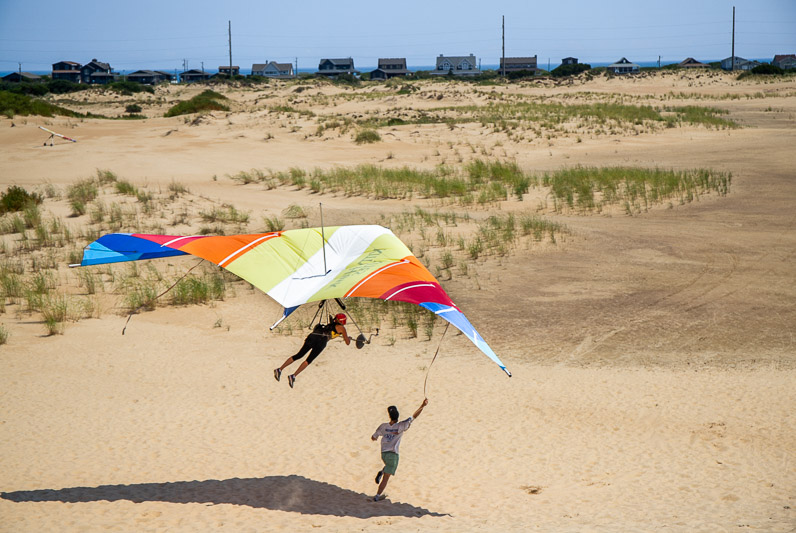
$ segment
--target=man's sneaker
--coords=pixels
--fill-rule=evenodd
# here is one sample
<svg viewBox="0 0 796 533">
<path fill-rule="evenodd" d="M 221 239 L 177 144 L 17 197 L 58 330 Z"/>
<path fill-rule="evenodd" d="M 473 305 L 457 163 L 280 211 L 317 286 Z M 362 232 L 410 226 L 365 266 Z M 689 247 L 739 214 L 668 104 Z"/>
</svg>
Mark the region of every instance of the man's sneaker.
<svg viewBox="0 0 796 533">
<path fill-rule="evenodd" d="M 274 376 L 276 380 L 276 381 L 280 381 L 282 371 L 280 371 L 282 370 L 278 368 L 274 370 Z"/>
<path fill-rule="evenodd" d="M 382 494 L 382 495 L 377 494 L 373 499 L 374 502 L 377 502 L 385 499 L 386 496 Z"/>
<path fill-rule="evenodd" d="M 288 381 L 290 388 L 292 388 L 294 387 L 295 379 L 296 379 L 294 375 L 289 375 L 288 377 Z"/>
<path fill-rule="evenodd" d="M 379 484 L 383 475 L 383 470 L 380 470 L 377 474 L 375 478 L 375 483 L 378 484 Z"/>
</svg>

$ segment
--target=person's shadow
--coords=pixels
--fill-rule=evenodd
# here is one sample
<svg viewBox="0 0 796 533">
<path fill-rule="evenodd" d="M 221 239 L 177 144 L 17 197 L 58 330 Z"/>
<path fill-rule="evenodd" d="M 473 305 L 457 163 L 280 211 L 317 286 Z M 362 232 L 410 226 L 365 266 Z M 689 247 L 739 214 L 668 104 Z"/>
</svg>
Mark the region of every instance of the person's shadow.
<svg viewBox="0 0 796 533">
<path fill-rule="evenodd" d="M 0 493 L 0 498 L 16 502 L 40 502 L 57 501 L 66 503 L 127 500 L 137 503 L 150 501 L 154 502 L 228 504 L 308 514 L 343 516 L 362 518 L 393 516 L 416 517 L 429 516 L 448 516 L 408 504 L 387 501 L 373 502 L 371 497 L 327 483 L 293 475 L 258 478 L 151 483 L 21 491 Z"/>
</svg>

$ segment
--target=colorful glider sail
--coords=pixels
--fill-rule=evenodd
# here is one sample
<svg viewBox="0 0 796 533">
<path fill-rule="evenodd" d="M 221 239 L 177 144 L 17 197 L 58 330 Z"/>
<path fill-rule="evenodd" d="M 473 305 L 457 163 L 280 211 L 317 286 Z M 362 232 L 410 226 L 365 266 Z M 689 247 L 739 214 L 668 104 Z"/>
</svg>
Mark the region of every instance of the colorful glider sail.
<svg viewBox="0 0 796 533">
<path fill-rule="evenodd" d="M 434 277 L 389 229 L 376 225 L 360 225 L 290 230 L 270 233 L 223 236 L 178 236 L 135 234 L 107 234 L 85 247 L 81 266 L 175 256 L 190 254 L 217 264 L 244 279 L 272 297 L 285 308 L 285 316 L 302 304 L 335 298 L 362 297 L 408 302 L 424 307 L 449 322 L 461 331 L 485 354 L 510 376 L 510 372 L 450 298 Z"/>
</svg>

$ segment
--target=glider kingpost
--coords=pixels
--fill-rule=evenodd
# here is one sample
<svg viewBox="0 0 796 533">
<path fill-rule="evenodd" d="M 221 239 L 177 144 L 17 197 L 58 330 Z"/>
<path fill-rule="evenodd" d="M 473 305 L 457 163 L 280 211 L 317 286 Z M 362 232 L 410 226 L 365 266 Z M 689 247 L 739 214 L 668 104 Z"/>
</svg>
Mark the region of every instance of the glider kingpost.
<svg viewBox="0 0 796 533">
<path fill-rule="evenodd" d="M 269 295 L 285 308 L 285 317 L 299 306 L 310 302 L 358 297 L 407 302 L 421 306 L 454 325 L 509 376 L 510 372 L 442 288 L 436 279 L 389 229 L 376 225 L 355 225 L 320 228 L 307 228 L 266 233 L 223 236 L 177 236 L 119 233 L 104 235 L 85 248 L 80 266 L 188 255 L 199 257 L 227 269 Z"/>
</svg>

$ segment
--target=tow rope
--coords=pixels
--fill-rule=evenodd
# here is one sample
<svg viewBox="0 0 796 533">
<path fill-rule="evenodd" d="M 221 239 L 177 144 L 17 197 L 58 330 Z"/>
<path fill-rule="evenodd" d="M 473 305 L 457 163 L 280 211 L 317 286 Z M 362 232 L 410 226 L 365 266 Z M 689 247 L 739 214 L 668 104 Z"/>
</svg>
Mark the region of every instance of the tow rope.
<svg viewBox="0 0 796 533">
<path fill-rule="evenodd" d="M 442 336 L 441 336 L 439 344 L 430 364 L 427 371 L 424 382 L 424 399 L 427 399 L 427 383 L 429 374 L 432 367 L 439 353 L 441 346 L 442 342 L 450 324 L 451 323 L 447 321 L 445 329 Z"/>
</svg>

